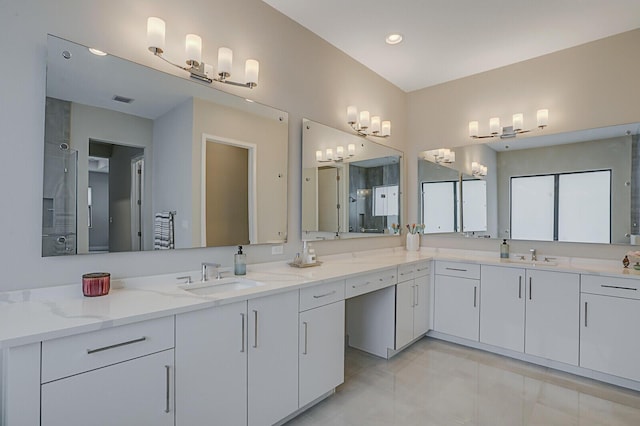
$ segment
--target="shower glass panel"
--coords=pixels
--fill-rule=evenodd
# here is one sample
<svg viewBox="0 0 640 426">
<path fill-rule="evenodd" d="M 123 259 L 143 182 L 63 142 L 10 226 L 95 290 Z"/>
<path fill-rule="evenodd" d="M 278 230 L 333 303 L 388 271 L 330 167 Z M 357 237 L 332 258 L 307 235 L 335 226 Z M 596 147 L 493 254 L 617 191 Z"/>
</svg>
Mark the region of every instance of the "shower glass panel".
<svg viewBox="0 0 640 426">
<path fill-rule="evenodd" d="M 76 254 L 77 214 L 77 151 L 69 148 L 66 144 L 57 145 L 46 142 L 45 147 L 44 189 L 42 219 L 42 256 L 54 256 Z"/>
</svg>

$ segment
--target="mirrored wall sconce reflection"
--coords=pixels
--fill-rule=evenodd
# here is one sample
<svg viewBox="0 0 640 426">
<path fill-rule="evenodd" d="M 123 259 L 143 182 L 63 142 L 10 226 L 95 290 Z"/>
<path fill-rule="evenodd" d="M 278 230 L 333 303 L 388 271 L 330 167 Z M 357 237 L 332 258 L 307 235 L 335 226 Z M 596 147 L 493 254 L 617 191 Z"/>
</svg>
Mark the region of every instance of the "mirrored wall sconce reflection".
<svg viewBox="0 0 640 426">
<path fill-rule="evenodd" d="M 484 165 L 474 161 L 471 166 L 472 174 L 475 177 L 483 177 L 487 175 L 487 170 L 488 172 L 487 166 Z"/>
<path fill-rule="evenodd" d="M 156 56 L 168 63 L 189 73 L 192 78 L 208 83 L 218 82 L 252 89 L 257 86 L 259 70 L 259 61 L 252 59 L 247 59 L 245 65 L 245 83 L 229 80 L 231 74 L 233 54 L 231 49 L 224 47 L 218 48 L 218 64 L 217 73 L 214 74 L 213 66 L 202 62 L 202 40 L 200 36 L 193 34 L 187 34 L 185 42 L 186 60 L 186 67 L 174 63 L 170 61 L 163 56 L 165 45 L 165 23 L 162 19 L 155 17 L 149 17 L 147 21 L 147 39 L 148 49 Z"/>
<path fill-rule="evenodd" d="M 512 115 L 512 124 L 509 126 L 501 127 L 500 121 L 500 117 L 492 117 L 489 121 L 489 134 L 481 135 L 479 133 L 479 121 L 469 121 L 469 136 L 475 139 L 494 138 L 498 137 L 502 139 L 513 138 L 520 134 L 531 132 L 534 129 L 524 129 L 524 115 L 521 113 L 517 113 Z M 548 124 L 549 113 L 549 109 L 539 109 L 536 114 L 537 128 L 541 130 L 545 128 Z"/>
<path fill-rule="evenodd" d="M 450 164 L 455 162 L 455 152 L 448 149 L 442 148 L 440 149 L 436 149 L 432 150 L 424 151 L 423 158 L 428 161 L 439 164 L 442 163 L 446 164 Z"/>
<path fill-rule="evenodd" d="M 318 163 L 341 162 L 348 158 L 355 156 L 356 146 L 355 144 L 347 144 L 347 152 L 345 156 L 345 151 L 343 146 L 337 146 L 335 150 L 335 156 L 333 148 L 327 148 L 323 154 L 323 150 L 317 150 L 315 153 L 315 158 Z"/>
<path fill-rule="evenodd" d="M 382 121 L 380 116 L 370 116 L 370 111 L 362 111 L 358 112 L 357 106 L 352 105 L 347 107 L 347 123 L 361 136 L 371 136 L 385 138 L 390 136 L 391 132 L 391 121 L 386 120 Z"/>
</svg>

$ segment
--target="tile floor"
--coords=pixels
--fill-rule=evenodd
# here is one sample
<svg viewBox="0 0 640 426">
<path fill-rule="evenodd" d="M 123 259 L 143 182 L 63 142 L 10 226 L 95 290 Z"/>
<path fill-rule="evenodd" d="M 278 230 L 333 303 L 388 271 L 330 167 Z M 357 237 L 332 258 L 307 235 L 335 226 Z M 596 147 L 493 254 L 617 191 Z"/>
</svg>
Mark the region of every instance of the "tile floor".
<svg viewBox="0 0 640 426">
<path fill-rule="evenodd" d="M 287 423 L 287 426 L 332 425 L 354 426 L 373 425 L 399 426 L 502 425 L 603 425 L 640 425 L 640 393 L 484 352 L 425 337 L 389 361 L 352 349 L 348 349 L 345 364 L 345 383 L 339 387 L 334 395 Z"/>
</svg>

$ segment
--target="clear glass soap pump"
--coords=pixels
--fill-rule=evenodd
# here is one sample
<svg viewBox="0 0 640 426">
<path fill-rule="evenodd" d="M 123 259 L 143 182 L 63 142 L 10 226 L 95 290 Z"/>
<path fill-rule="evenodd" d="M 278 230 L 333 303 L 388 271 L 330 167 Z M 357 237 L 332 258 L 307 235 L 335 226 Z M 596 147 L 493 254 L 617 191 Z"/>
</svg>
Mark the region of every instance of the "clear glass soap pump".
<svg viewBox="0 0 640 426">
<path fill-rule="evenodd" d="M 243 253 L 242 246 L 238 246 L 238 252 L 234 256 L 234 275 L 246 275 L 246 255 L 247 254 Z"/>
</svg>

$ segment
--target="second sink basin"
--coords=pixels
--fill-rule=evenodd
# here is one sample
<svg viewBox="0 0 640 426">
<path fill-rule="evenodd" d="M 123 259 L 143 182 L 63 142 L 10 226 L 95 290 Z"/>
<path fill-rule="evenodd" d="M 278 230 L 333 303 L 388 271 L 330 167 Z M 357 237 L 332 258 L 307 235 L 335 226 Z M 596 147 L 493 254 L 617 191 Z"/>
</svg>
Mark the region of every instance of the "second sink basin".
<svg viewBox="0 0 640 426">
<path fill-rule="evenodd" d="M 264 283 L 259 282 L 242 278 L 232 277 L 219 279 L 213 279 L 209 281 L 197 283 L 180 285 L 179 287 L 190 293 L 198 295 L 208 295 L 252 288 L 264 285 Z"/>
</svg>

